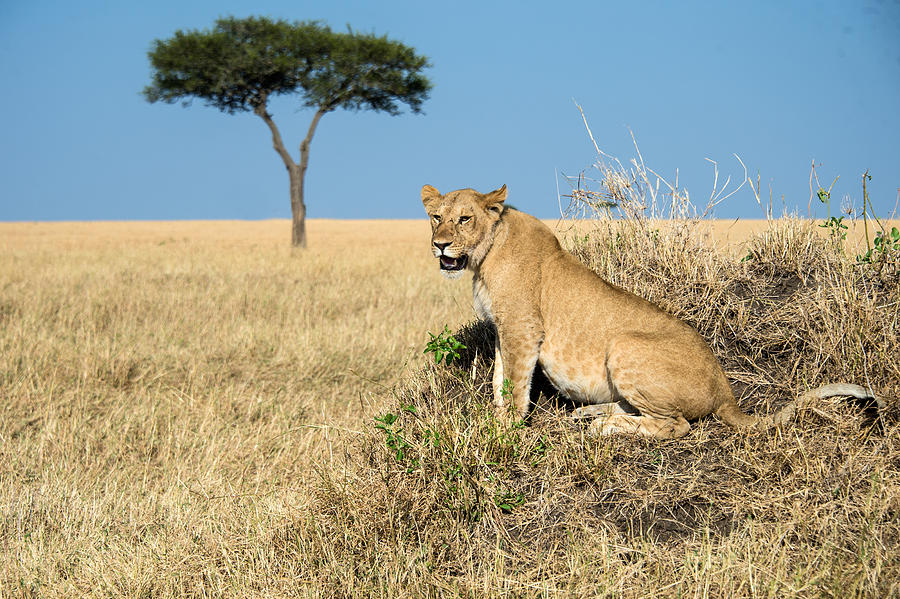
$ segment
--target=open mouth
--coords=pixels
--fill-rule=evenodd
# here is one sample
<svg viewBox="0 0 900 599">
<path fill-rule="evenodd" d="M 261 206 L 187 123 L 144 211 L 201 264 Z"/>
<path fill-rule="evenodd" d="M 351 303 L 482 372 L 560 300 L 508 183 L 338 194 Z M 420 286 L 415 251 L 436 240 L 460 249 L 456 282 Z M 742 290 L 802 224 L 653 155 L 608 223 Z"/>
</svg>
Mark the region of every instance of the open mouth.
<svg viewBox="0 0 900 599">
<path fill-rule="evenodd" d="M 463 256 L 455 258 L 443 255 L 440 258 L 440 268 L 444 271 L 458 271 L 464 269 L 467 263 L 467 256 Z"/>
</svg>

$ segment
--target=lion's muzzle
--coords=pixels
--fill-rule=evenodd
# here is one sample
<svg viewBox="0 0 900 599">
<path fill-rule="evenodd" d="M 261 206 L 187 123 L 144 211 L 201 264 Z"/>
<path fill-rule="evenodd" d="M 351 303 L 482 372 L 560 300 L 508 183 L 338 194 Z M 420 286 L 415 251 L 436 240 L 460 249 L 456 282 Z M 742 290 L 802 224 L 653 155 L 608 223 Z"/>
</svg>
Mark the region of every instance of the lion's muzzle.
<svg viewBox="0 0 900 599">
<path fill-rule="evenodd" d="M 439 256 L 441 271 L 459 271 L 464 269 L 468 262 L 468 257 L 465 255 L 458 257 L 452 257 L 445 255 Z"/>
</svg>

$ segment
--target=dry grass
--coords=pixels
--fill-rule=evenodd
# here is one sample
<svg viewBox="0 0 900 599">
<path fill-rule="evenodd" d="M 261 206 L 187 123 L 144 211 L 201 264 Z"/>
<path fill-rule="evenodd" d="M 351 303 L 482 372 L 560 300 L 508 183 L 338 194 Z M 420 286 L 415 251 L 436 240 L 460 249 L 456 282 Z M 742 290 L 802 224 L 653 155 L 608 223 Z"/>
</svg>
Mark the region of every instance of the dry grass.
<svg viewBox="0 0 900 599">
<path fill-rule="evenodd" d="M 722 251 L 695 227 L 675 232 L 663 221 L 603 222 L 593 234 L 568 235 L 576 253 L 605 277 L 650 297 L 695 325 L 712 344 L 750 410 L 766 411 L 798 389 L 839 378 L 868 384 L 889 397 L 881 414 L 836 398 L 802 408 L 795 422 L 783 429 L 742 435 L 708 418 L 683 439 L 662 442 L 621 436 L 587 440 L 546 386 L 528 426 L 496 420 L 489 410 L 491 327 L 472 322 L 468 286 L 442 281 L 426 247 L 427 222 L 310 223 L 310 250 L 296 254 L 287 249 L 288 223 L 0 224 L 0 597 L 98 596 L 363 597 L 373 596 L 900 597 L 900 445 L 899 286 L 872 276 L 828 245 L 808 223 L 774 220 L 737 251 Z M 447 322 L 469 347 L 450 367 L 422 363 L 425 330 L 439 330 Z M 399 418 L 379 430 L 373 418 L 389 412 Z"/>
<path fill-rule="evenodd" d="M 444 288 L 427 252 L 427 223 L 311 223 L 311 250 L 295 255 L 286 247 L 287 223 L 7 224 L 0 226 L 0 501 L 0 596 L 162 595 L 247 594 L 282 588 L 288 580 L 269 580 L 273 532 L 290 523 L 310 500 L 307 481 L 331 447 L 332 431 L 319 425 L 359 428 L 376 395 L 397 382 L 410 365 L 419 368 L 424 331 L 462 320 L 467 293 Z M 397 243 L 383 243 L 394 233 Z"/>
</svg>

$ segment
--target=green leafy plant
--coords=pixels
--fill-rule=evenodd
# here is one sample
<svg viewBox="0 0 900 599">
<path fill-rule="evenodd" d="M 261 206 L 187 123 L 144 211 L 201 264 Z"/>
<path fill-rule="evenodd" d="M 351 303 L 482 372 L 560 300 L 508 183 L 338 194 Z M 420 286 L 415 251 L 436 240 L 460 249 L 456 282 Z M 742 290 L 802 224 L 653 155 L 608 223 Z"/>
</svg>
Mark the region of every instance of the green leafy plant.
<svg viewBox="0 0 900 599">
<path fill-rule="evenodd" d="M 864 263 L 875 263 L 881 261 L 885 261 L 894 254 L 900 254 L 900 230 L 896 227 L 892 227 L 891 232 L 881 231 L 876 232 L 872 247 L 866 253 L 857 257 L 858 261 Z"/>
<path fill-rule="evenodd" d="M 524 504 L 525 499 L 522 494 L 509 491 L 495 493 L 494 499 L 495 505 L 503 511 L 507 513 L 511 512 L 514 508 Z"/>
<path fill-rule="evenodd" d="M 435 358 L 435 362 L 439 364 L 443 359 L 446 365 L 451 364 L 453 360 L 460 358 L 459 350 L 466 349 L 466 346 L 457 340 L 451 333 L 446 323 L 442 332 L 436 335 L 428 331 L 430 338 L 423 353 L 432 353 Z"/>
<path fill-rule="evenodd" d="M 395 428 L 394 426 L 400 416 L 390 412 L 387 412 L 381 416 L 377 416 L 373 419 L 378 423 L 374 427 L 383 431 L 385 435 L 385 444 L 387 448 L 393 452 L 398 462 L 404 461 L 406 448 L 410 447 L 409 443 L 402 436 L 402 428 Z"/>
<path fill-rule="evenodd" d="M 883 232 L 879 231 L 876 235 L 874 242 L 875 246 L 883 251 L 900 250 L 900 230 L 896 227 L 892 227 L 891 231 L 889 235 Z"/>
<path fill-rule="evenodd" d="M 886 265 L 892 266 L 887 270 L 896 274 L 900 271 L 900 230 L 893 226 L 889 232 L 880 219 L 876 215 L 867 191 L 867 182 L 872 178 L 868 170 L 862 175 L 863 199 L 863 216 L 864 228 L 867 250 L 865 254 L 857 255 L 857 263 L 872 265 L 878 275 L 883 275 Z M 874 239 L 870 245 L 868 231 L 869 233 L 868 220 L 869 215 L 873 218 L 881 230 L 876 232 Z"/>
<path fill-rule="evenodd" d="M 844 216 L 837 217 L 830 215 L 830 209 L 831 189 L 835 183 L 833 182 L 831 187 L 827 190 L 820 186 L 817 191 L 816 194 L 820 202 L 826 205 L 827 216 L 825 220 L 818 226 L 829 230 L 829 234 L 832 240 L 836 243 L 838 248 L 842 248 L 842 243 L 846 238 L 846 231 L 848 227 L 843 223 Z"/>
<path fill-rule="evenodd" d="M 541 436 L 531 452 L 533 457 L 530 464 L 532 468 L 538 465 L 537 464 L 541 462 L 551 448 L 552 447 L 546 435 L 541 435 Z"/>
<path fill-rule="evenodd" d="M 848 228 L 844 223 L 843 225 L 844 216 L 838 217 L 831 216 L 821 224 L 817 226 L 821 228 L 829 229 L 831 238 L 836 241 L 842 241 L 846 239 L 846 231 Z"/>
<path fill-rule="evenodd" d="M 426 429 L 424 435 L 424 440 L 426 444 L 430 443 L 432 447 L 437 448 L 440 446 L 441 440 L 440 433 L 433 431 L 429 429 Z"/>
</svg>

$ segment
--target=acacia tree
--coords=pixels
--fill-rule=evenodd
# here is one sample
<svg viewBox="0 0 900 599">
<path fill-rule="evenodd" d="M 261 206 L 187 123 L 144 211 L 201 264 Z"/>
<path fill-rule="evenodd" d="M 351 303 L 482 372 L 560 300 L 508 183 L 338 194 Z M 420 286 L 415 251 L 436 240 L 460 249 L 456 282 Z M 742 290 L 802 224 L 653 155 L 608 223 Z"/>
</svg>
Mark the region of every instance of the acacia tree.
<svg viewBox="0 0 900 599">
<path fill-rule="evenodd" d="M 196 97 L 226 113 L 252 112 L 261 118 L 270 129 L 274 147 L 289 173 L 292 216 L 292 245 L 306 246 L 304 180 L 308 164 L 310 143 L 322 116 L 338 108 L 353 110 L 369 109 L 395 115 L 400 113 L 398 102 L 406 103 L 413 113 L 419 113 L 431 87 L 430 80 L 421 73 L 428 65 L 427 58 L 416 54 L 414 49 L 384 36 L 354 32 L 335 33 L 326 25 L 317 21 L 295 22 L 258 17 L 239 19 L 229 17 L 219 19 L 211 30 L 176 31 L 172 38 L 154 41 L 148 55 L 152 69 L 152 83 L 142 91 L 148 102 L 183 102 L 186 107 Z M 267 107 L 270 98 L 277 95 L 300 93 L 303 105 L 315 110 L 306 135 L 299 147 L 299 163 L 293 160 Z"/>
</svg>

